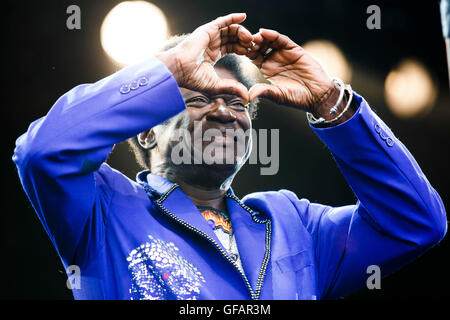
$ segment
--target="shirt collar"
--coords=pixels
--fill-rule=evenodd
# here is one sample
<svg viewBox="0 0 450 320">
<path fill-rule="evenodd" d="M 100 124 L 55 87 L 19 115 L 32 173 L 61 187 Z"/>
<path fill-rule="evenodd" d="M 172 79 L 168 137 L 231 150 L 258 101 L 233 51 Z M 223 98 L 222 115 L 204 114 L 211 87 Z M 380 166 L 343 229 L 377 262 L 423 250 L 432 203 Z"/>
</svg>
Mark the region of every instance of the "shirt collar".
<svg viewBox="0 0 450 320">
<path fill-rule="evenodd" d="M 136 177 L 136 181 L 142 186 L 147 189 L 148 188 L 150 192 L 155 193 L 161 196 L 169 190 L 175 183 L 161 176 L 152 173 L 148 170 L 144 170 L 139 172 Z M 234 192 L 231 187 L 227 191 L 228 194 L 234 195 Z"/>
</svg>

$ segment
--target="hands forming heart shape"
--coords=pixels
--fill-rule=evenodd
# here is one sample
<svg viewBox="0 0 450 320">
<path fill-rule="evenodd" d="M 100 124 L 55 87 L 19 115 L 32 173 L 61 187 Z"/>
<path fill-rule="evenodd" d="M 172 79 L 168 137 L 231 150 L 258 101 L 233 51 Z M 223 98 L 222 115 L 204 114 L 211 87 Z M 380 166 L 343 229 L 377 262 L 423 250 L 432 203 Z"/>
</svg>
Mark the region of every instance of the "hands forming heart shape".
<svg viewBox="0 0 450 320">
<path fill-rule="evenodd" d="M 258 33 L 252 35 L 244 26 L 240 25 L 246 18 L 246 13 L 236 13 L 221 17 L 199 27 L 177 46 L 157 56 L 168 65 L 180 87 L 186 88 L 197 91 L 214 92 L 228 92 L 239 95 L 250 102 L 259 97 L 270 99 L 280 104 L 290 106 L 314 113 L 317 106 L 321 104 L 330 96 L 334 89 L 333 81 L 320 64 L 301 47 L 286 36 L 270 29 L 260 29 Z M 248 90 L 243 84 L 235 80 L 219 78 L 214 69 L 214 64 L 224 55 L 231 53 L 247 56 L 259 69 L 269 83 L 260 83 L 256 84 Z"/>
</svg>

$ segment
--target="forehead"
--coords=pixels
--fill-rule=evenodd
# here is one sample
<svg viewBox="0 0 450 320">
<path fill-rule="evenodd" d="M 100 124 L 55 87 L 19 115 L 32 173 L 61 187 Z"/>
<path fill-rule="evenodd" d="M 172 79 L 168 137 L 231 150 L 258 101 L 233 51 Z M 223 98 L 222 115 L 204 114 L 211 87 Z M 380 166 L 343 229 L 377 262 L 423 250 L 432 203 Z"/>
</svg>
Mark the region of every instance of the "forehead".
<svg viewBox="0 0 450 320">
<path fill-rule="evenodd" d="M 228 70 L 224 68 L 220 67 L 216 67 L 215 70 L 217 74 L 220 78 L 237 80 L 237 78 Z M 187 98 L 194 95 L 199 93 L 199 92 L 185 88 L 180 88 L 181 94 L 182 92 L 183 97 Z M 226 95 L 231 98 L 235 97 L 239 97 L 240 96 L 230 94 L 228 93 L 224 93 L 224 95 Z"/>
</svg>

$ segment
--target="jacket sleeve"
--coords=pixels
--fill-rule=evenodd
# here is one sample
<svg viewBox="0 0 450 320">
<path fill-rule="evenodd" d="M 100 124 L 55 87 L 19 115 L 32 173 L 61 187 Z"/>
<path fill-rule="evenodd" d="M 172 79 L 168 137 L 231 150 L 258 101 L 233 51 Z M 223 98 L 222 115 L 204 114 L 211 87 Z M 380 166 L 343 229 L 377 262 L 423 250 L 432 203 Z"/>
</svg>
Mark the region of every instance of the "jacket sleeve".
<svg viewBox="0 0 450 320">
<path fill-rule="evenodd" d="M 105 186 L 108 182 L 105 176 L 112 176 L 113 170 L 104 163 L 114 145 L 165 121 L 185 109 L 185 105 L 176 81 L 162 62 L 154 57 L 139 64 L 125 68 L 95 83 L 77 86 L 58 99 L 47 115 L 31 123 L 27 132 L 17 139 L 13 158 L 23 187 L 45 229 L 65 264 L 72 264 L 81 257 L 76 257 L 77 249 L 80 245 L 88 247 L 101 245 L 105 210 L 108 200 L 111 196 Z"/>
<path fill-rule="evenodd" d="M 354 116 L 343 124 L 327 128 L 312 128 L 323 142 L 327 145 L 345 178 L 358 199 L 357 204 L 335 208 L 311 203 L 305 206 L 304 200 L 299 200 L 292 194 L 286 194 L 297 207 L 303 209 L 298 211 L 314 239 L 318 266 L 319 289 L 323 298 L 338 298 L 364 286 L 372 271 L 366 269 L 373 264 L 380 268 L 381 276 L 386 276 L 419 256 L 436 244 L 444 237 L 447 229 L 446 213 L 442 201 L 427 179 L 410 153 L 385 124 L 370 108 L 363 98 L 355 94 L 359 107 Z"/>
</svg>

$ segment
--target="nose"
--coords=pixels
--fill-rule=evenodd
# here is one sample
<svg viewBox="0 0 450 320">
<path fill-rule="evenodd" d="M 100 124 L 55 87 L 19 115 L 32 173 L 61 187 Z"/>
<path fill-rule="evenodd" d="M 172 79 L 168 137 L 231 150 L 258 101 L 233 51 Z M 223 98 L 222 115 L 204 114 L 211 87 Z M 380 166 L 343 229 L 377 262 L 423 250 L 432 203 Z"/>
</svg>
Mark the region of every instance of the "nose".
<svg viewBox="0 0 450 320">
<path fill-rule="evenodd" d="M 226 102 L 222 99 L 218 99 L 213 102 L 211 111 L 206 116 L 207 120 L 220 122 L 223 123 L 229 123 L 234 122 L 237 118 L 234 114 L 230 109 L 226 107 Z"/>
</svg>

